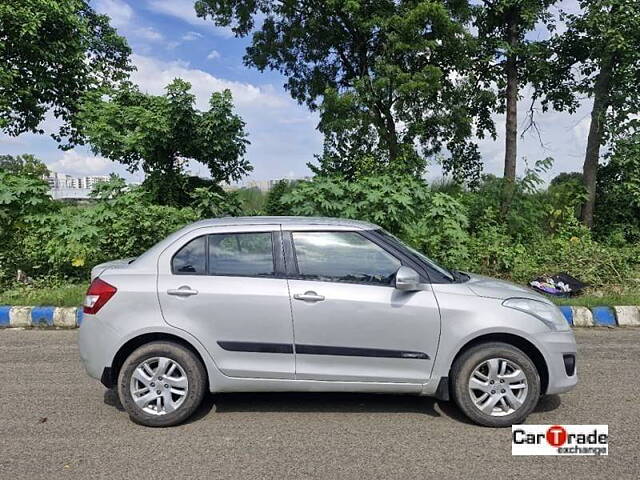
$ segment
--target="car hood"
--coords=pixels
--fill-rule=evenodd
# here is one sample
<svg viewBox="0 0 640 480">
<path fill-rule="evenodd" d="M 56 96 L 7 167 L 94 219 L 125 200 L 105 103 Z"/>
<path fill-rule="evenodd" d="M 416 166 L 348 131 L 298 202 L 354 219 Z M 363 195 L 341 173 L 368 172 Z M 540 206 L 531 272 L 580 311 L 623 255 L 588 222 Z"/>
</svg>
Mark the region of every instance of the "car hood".
<svg viewBox="0 0 640 480">
<path fill-rule="evenodd" d="M 468 274 L 470 278 L 465 284 L 472 292 L 479 296 L 498 299 L 505 299 L 514 297 L 525 298 L 529 298 L 547 303 L 552 303 L 549 299 L 527 287 L 522 286 L 511 282 L 474 274 Z"/>
</svg>

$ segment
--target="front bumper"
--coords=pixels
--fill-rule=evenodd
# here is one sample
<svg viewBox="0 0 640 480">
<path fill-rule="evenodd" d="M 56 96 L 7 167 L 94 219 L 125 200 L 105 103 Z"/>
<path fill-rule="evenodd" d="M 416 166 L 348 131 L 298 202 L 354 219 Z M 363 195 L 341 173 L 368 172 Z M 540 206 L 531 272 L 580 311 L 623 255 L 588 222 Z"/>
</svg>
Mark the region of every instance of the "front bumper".
<svg viewBox="0 0 640 480">
<path fill-rule="evenodd" d="M 544 354 L 548 369 L 549 376 L 546 394 L 557 394 L 566 392 L 570 390 L 576 385 L 578 380 L 577 373 L 577 348 L 574 335 L 572 331 L 565 332 L 548 332 L 537 337 Z M 572 357 L 574 361 L 573 368 L 567 368 L 567 360 Z"/>
</svg>

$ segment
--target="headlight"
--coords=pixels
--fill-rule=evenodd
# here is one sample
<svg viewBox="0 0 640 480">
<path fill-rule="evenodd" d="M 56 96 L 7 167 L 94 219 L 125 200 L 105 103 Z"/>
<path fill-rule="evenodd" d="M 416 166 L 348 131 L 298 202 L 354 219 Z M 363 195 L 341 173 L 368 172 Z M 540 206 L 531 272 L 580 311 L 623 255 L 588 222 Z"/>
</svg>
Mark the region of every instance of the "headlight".
<svg viewBox="0 0 640 480">
<path fill-rule="evenodd" d="M 535 317 L 543 322 L 553 330 L 560 331 L 565 331 L 570 330 L 569 324 L 560 310 L 555 305 L 551 305 L 540 301 L 526 298 L 509 298 L 502 303 L 503 306 L 525 312 Z"/>
</svg>

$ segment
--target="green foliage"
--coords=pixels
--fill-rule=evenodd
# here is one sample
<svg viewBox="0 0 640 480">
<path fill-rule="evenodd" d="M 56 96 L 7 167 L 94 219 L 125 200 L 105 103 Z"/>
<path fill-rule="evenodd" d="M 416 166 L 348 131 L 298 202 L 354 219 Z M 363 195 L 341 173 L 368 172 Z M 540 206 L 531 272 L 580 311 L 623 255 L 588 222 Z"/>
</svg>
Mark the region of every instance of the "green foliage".
<svg viewBox="0 0 640 480">
<path fill-rule="evenodd" d="M 76 307 L 82 305 L 87 288 L 87 282 L 77 283 L 67 283 L 70 281 L 63 279 L 56 279 L 44 278 L 42 279 L 35 279 L 32 283 L 26 284 L 18 284 L 6 290 L 0 291 L 0 305 L 50 306 L 63 307 Z"/>
<path fill-rule="evenodd" d="M 557 110 L 575 111 L 585 97 L 593 97 L 601 89 L 604 119 L 600 122 L 603 128 L 605 140 L 638 128 L 638 113 L 640 109 L 640 92 L 636 84 L 640 76 L 640 3 L 636 0 L 579 0 L 580 11 L 576 13 L 563 13 L 562 18 L 567 27 L 544 43 L 539 53 L 541 61 L 536 63 L 535 83 L 544 109 L 551 107 Z M 598 82 L 598 78 L 604 69 L 607 73 L 606 82 Z"/>
<path fill-rule="evenodd" d="M 553 187 L 566 184 L 566 183 L 583 184 L 583 174 L 579 172 L 562 172 L 552 179 L 549 186 Z"/>
<path fill-rule="evenodd" d="M 26 175 L 37 179 L 41 179 L 49 174 L 49 170 L 43 162 L 33 155 L 28 154 L 14 156 L 10 155 L 0 155 L 0 170 L 18 175 Z"/>
<path fill-rule="evenodd" d="M 234 192 L 226 193 L 220 189 L 213 189 L 201 187 L 195 189 L 191 195 L 192 201 L 192 207 L 199 218 L 213 218 L 227 216 L 238 216 L 242 214 L 241 201 L 238 195 Z"/>
<path fill-rule="evenodd" d="M 124 78 L 131 69 L 128 59 L 130 50 L 125 40 L 110 26 L 108 17 L 98 14 L 84 0 L 30 0 L 26 1 L 2 1 L 0 7 L 0 129 L 10 135 L 18 135 L 24 132 L 42 133 L 40 124 L 49 110 L 62 121 L 62 126 L 56 138 L 66 137 L 71 142 L 77 141 L 77 126 L 74 121 L 83 93 L 100 89 Z"/>
<path fill-rule="evenodd" d="M 287 77 L 286 87 L 294 99 L 321 113 L 319 127 L 327 139 L 320 167 L 324 175 L 336 173 L 352 178 L 352 172 L 333 168 L 334 160 L 377 161 L 383 168 L 374 173 L 422 174 L 428 159 L 445 150 L 451 155 L 444 162 L 445 169 L 457 175 L 476 178 L 479 171 L 479 154 L 471 139 L 474 134 L 494 133 L 489 107 L 493 102 L 493 93 L 469 75 L 479 60 L 474 40 L 459 19 L 468 13 L 467 2 L 367 0 L 297 0 L 248 2 L 240 0 L 198 0 L 195 5 L 198 16 L 212 18 L 217 25 L 231 26 L 237 37 L 251 35 L 251 43 L 246 52 L 245 63 L 262 71 L 268 69 L 277 70 Z M 390 173 L 384 167 L 393 167 Z"/>
<path fill-rule="evenodd" d="M 282 197 L 291 192 L 299 182 L 295 181 L 291 181 L 283 179 L 277 182 L 269 191 L 267 196 L 266 203 L 264 208 L 267 215 L 281 216 L 290 215 L 290 210 L 282 203 Z"/>
<path fill-rule="evenodd" d="M 16 270 L 24 266 L 23 258 L 22 237 L 27 229 L 26 220 L 28 216 L 55 211 L 57 206 L 51 199 L 48 193 L 48 186 L 43 180 L 26 175 L 16 175 L 0 169 L 0 285 L 15 274 Z"/>
<path fill-rule="evenodd" d="M 234 192 L 239 201 L 241 206 L 239 210 L 245 215 L 263 215 L 265 211 L 268 194 L 255 187 L 249 188 L 241 188 Z"/>
<path fill-rule="evenodd" d="M 640 133 L 617 141 L 607 164 L 599 168 L 598 176 L 596 212 L 594 230 L 598 237 L 617 244 L 623 244 L 627 242 L 640 242 Z"/>
<path fill-rule="evenodd" d="M 438 192 L 431 195 L 427 202 L 423 207 L 423 212 L 419 219 L 405 227 L 403 234 L 404 239 L 410 244 L 435 260 L 444 264 L 460 268 L 467 264 L 469 259 L 468 243 L 469 245 L 468 219 L 464 205 L 454 198 L 444 193 Z"/>
<path fill-rule="evenodd" d="M 150 203 L 148 194 L 141 188 L 126 188 L 120 179 L 114 178 L 98 188 L 95 205 L 83 207 L 69 206 L 53 213 L 32 215 L 26 218 L 27 223 L 22 240 L 24 255 L 30 267 L 27 271 L 33 276 L 40 276 L 52 273 L 60 277 L 81 278 L 85 279 L 91 267 L 104 261 L 139 255 L 172 232 L 198 219 L 196 212 L 188 207 L 179 209 Z"/>
<path fill-rule="evenodd" d="M 176 78 L 168 87 L 166 95 L 156 96 L 140 92 L 137 87 L 127 83 L 112 92 L 108 100 L 98 93 L 88 96 L 79 115 L 79 120 L 94 152 L 126 165 L 131 172 L 141 168 L 146 174 L 145 187 L 152 195 L 155 203 L 176 206 L 186 205 L 189 200 L 189 193 L 195 188 L 226 181 L 236 181 L 252 169 L 244 157 L 247 143 L 244 122 L 233 110 L 231 94 L 228 90 L 212 93 L 208 111 L 200 112 L 195 107 L 195 99 L 189 83 Z M 201 181 L 184 173 L 189 161 L 196 161 L 206 166 L 212 178 L 211 182 Z"/>
<path fill-rule="evenodd" d="M 362 178 L 351 183 L 340 177 L 315 177 L 312 181 L 301 182 L 289 193 L 283 196 L 281 201 L 292 215 L 338 217 L 370 221 L 379 225 L 393 233 L 399 233 L 409 221 L 417 216 L 420 209 L 428 197 L 428 188 L 424 182 L 410 175 L 392 177 L 387 175 Z"/>
</svg>

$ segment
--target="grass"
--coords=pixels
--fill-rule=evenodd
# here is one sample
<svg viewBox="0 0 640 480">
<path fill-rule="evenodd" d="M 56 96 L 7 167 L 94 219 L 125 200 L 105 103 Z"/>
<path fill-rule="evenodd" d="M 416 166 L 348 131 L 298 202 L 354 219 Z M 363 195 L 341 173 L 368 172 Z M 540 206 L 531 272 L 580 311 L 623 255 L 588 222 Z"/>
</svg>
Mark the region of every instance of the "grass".
<svg viewBox="0 0 640 480">
<path fill-rule="evenodd" d="M 583 306 L 587 307 L 606 306 L 640 305 L 640 287 L 631 285 L 611 285 L 597 288 L 593 287 L 587 287 L 580 296 L 566 298 L 549 297 L 558 305 Z"/>
<path fill-rule="evenodd" d="M 612 306 L 635 305 L 640 305 L 640 294 L 631 294 L 618 296 L 614 295 L 596 296 L 590 296 L 588 295 L 571 298 L 553 298 L 552 300 L 558 305 L 583 306 L 591 308 L 597 306 Z"/>
<path fill-rule="evenodd" d="M 43 286 L 22 286 L 0 291 L 0 305 L 25 306 L 43 306 L 72 307 L 81 306 L 88 286 L 85 282 L 81 284 L 69 284 L 45 287 Z"/>
</svg>

